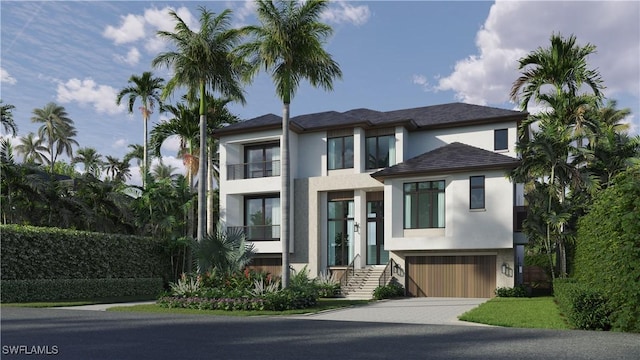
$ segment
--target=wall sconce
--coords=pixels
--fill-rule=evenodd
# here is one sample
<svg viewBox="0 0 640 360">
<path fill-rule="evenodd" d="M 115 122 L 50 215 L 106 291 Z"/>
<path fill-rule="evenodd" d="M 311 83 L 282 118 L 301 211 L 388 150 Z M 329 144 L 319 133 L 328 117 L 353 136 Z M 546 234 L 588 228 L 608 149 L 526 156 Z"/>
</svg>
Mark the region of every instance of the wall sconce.
<svg viewBox="0 0 640 360">
<path fill-rule="evenodd" d="M 360 227 L 359 223 L 358 222 L 354 222 L 354 231 L 355 233 L 359 233 Z"/>
<path fill-rule="evenodd" d="M 507 263 L 503 263 L 501 267 L 501 270 L 502 274 L 507 275 L 505 276 L 512 277 L 513 275 L 513 269 L 509 267 L 509 266 Z"/>
</svg>

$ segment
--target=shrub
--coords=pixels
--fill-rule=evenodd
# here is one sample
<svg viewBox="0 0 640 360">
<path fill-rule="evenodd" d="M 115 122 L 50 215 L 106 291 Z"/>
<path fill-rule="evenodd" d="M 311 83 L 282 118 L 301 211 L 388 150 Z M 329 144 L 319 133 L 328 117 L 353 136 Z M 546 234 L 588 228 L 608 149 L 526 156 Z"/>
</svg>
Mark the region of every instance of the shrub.
<svg viewBox="0 0 640 360">
<path fill-rule="evenodd" d="M 509 287 L 500 287 L 495 289 L 495 295 L 498 297 L 526 297 L 527 295 L 526 289 L 522 286 L 521 285 L 514 287 L 511 288 Z"/>
<path fill-rule="evenodd" d="M 575 277 L 589 287 L 598 290 L 609 302 L 612 310 L 611 317 L 613 330 L 640 332 L 640 235 L 640 174 L 640 166 L 636 166 L 617 177 L 612 186 L 597 194 L 588 214 L 582 217 L 578 224 L 575 269 Z"/>
<path fill-rule="evenodd" d="M 59 301 L 66 300 L 81 300 L 105 298 L 135 296 L 143 296 L 156 297 L 163 291 L 163 280 L 159 278 L 133 278 L 117 279 L 45 279 L 23 280 L 1 280 L 1 287 L 2 291 L 1 298 L 3 303 L 14 302 Z"/>
<path fill-rule="evenodd" d="M 339 281 L 334 273 L 330 275 L 327 273 L 323 273 L 314 280 L 316 285 L 319 297 L 327 298 L 336 297 L 340 292 L 341 287 Z"/>
<path fill-rule="evenodd" d="M 3 280 L 64 279 L 151 278 L 161 277 L 170 266 L 167 258 L 163 256 L 163 244 L 159 241 L 149 238 L 125 235 L 95 233 L 52 228 L 41 228 L 28 226 L 4 225 L 0 226 L 2 251 L 0 255 L 1 276 Z"/>
<path fill-rule="evenodd" d="M 394 278 L 388 285 L 379 286 L 374 290 L 373 295 L 374 299 L 378 300 L 391 298 L 402 297 L 404 296 L 404 289 L 402 285 L 398 283 Z"/>
<path fill-rule="evenodd" d="M 586 330 L 609 330 L 611 327 L 610 317 L 611 309 L 610 305 L 601 292 L 577 281 L 574 279 L 556 279 L 554 282 L 554 296 L 560 310 L 565 316 L 569 324 L 574 328 Z"/>
<path fill-rule="evenodd" d="M 198 296 L 202 289 L 201 280 L 199 276 L 189 276 L 183 273 L 176 283 L 171 283 L 170 288 L 171 294 L 178 297 L 188 298 L 189 297 Z"/>
</svg>

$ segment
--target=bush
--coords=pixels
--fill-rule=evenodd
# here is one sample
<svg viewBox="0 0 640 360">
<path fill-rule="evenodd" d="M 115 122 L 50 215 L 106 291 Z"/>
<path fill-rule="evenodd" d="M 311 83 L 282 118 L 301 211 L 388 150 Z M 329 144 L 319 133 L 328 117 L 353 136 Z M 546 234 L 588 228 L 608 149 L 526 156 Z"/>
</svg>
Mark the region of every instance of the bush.
<svg viewBox="0 0 640 360">
<path fill-rule="evenodd" d="M 405 294 L 403 286 L 394 279 L 387 285 L 379 286 L 374 290 L 373 295 L 374 299 L 378 300 L 383 299 L 394 298 L 399 297 L 403 297 Z"/>
<path fill-rule="evenodd" d="M 612 329 L 631 332 L 640 332 L 640 235 L 640 174 L 640 165 L 628 170 L 616 178 L 613 185 L 596 195 L 589 213 L 582 217 L 578 224 L 575 269 L 575 277 L 590 288 L 597 289 L 608 301 L 613 312 L 611 313 Z"/>
<path fill-rule="evenodd" d="M 323 273 L 314 280 L 318 293 L 319 297 L 326 298 L 330 298 L 338 296 L 340 293 L 341 288 L 340 283 L 334 273 L 330 275 L 327 273 Z"/>
<path fill-rule="evenodd" d="M 159 278 L 131 278 L 117 279 L 46 279 L 24 280 L 1 280 L 1 299 L 3 303 L 12 302 L 31 302 L 46 301 L 81 300 L 118 297 L 141 296 L 157 297 L 163 291 L 163 280 Z"/>
<path fill-rule="evenodd" d="M 560 310 L 566 318 L 569 325 L 577 329 L 588 330 L 609 330 L 611 327 L 610 315 L 612 311 L 609 303 L 600 291 L 594 289 L 573 279 L 556 279 L 554 282 L 554 296 Z"/>
<path fill-rule="evenodd" d="M 169 267 L 168 258 L 163 256 L 163 246 L 161 242 L 149 238 L 125 235 L 96 233 L 50 228 L 41 228 L 28 226 L 4 225 L 0 226 L 2 251 L 0 255 L 1 276 L 2 280 L 65 279 L 149 278 L 162 277 Z"/>
<path fill-rule="evenodd" d="M 495 289 L 495 295 L 498 297 L 526 297 L 527 295 L 526 289 L 522 286 L 521 285 L 514 287 L 511 288 L 509 287 L 500 287 Z"/>
</svg>

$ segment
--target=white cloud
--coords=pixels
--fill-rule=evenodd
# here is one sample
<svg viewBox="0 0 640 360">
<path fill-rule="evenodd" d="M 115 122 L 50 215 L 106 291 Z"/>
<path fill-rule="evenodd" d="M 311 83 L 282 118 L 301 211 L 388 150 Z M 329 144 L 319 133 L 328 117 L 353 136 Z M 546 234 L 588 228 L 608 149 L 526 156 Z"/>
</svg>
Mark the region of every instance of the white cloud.
<svg viewBox="0 0 640 360">
<path fill-rule="evenodd" d="M 419 86 L 425 91 L 427 91 L 431 89 L 431 84 L 430 86 L 429 82 L 425 76 L 421 74 L 414 74 L 411 81 L 413 85 L 414 84 Z"/>
<path fill-rule="evenodd" d="M 127 147 L 128 143 L 129 142 L 125 139 L 121 139 L 123 138 L 117 140 L 110 146 L 115 149 L 119 149 Z"/>
<path fill-rule="evenodd" d="M 145 37 L 145 17 L 138 15 L 129 14 L 121 17 L 121 23 L 119 27 L 107 26 L 103 33 L 103 36 L 114 41 L 116 45 L 133 42 L 141 39 Z"/>
<path fill-rule="evenodd" d="M 17 82 L 17 80 L 8 73 L 4 68 L 0 68 L 0 82 L 5 83 L 12 85 L 16 84 Z"/>
<path fill-rule="evenodd" d="M 95 110 L 99 113 L 115 114 L 120 113 L 125 110 L 123 106 L 118 107 L 115 102 L 117 95 L 117 90 L 109 86 L 96 84 L 94 80 L 87 78 L 83 80 L 72 78 L 65 83 L 59 82 L 57 89 L 57 101 L 62 103 L 77 102 L 82 105 L 88 104 L 93 106 Z"/>
<path fill-rule="evenodd" d="M 114 55 L 115 60 L 120 63 L 128 64 L 132 66 L 138 64 L 141 57 L 141 55 L 137 48 L 133 47 L 127 52 L 126 56 L 118 55 Z"/>
<path fill-rule="evenodd" d="M 587 59 L 591 68 L 598 68 L 607 87 L 605 94 L 611 98 L 620 93 L 639 96 L 640 89 L 638 80 L 640 76 L 640 30 L 639 26 L 640 2 L 542 2 L 522 1 L 517 2 L 497 1 L 492 7 L 484 26 L 477 34 L 476 43 L 479 53 L 457 62 L 452 73 L 440 79 L 434 90 L 453 90 L 460 101 L 479 104 L 507 102 L 512 83 L 519 75 L 517 59 L 540 47 L 548 47 L 552 32 L 559 33 L 566 37 L 572 34 L 576 36 L 578 45 L 584 46 L 587 42 L 597 46 L 597 53 Z"/>
<path fill-rule="evenodd" d="M 366 23 L 370 17 L 371 14 L 368 5 L 357 5 L 355 6 L 345 1 L 339 0 L 331 3 L 331 5 L 321 14 L 321 20 L 338 24 L 345 23 L 349 23 L 355 25 L 362 25 Z"/>
<path fill-rule="evenodd" d="M 237 1 L 230 1 L 226 3 L 227 8 L 233 9 L 233 15 L 235 19 L 232 26 L 237 27 L 241 27 L 247 25 L 246 20 L 249 17 L 255 15 L 257 5 L 255 1 L 251 0 L 246 0 L 240 3 L 243 5 L 236 7 Z"/>
</svg>

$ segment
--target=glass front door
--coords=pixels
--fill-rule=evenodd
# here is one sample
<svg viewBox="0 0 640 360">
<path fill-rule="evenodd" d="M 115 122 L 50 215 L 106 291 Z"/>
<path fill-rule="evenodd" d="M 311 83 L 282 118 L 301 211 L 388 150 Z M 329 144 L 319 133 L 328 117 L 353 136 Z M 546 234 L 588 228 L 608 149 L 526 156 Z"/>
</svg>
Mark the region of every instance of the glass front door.
<svg viewBox="0 0 640 360">
<path fill-rule="evenodd" d="M 382 200 L 378 200 L 374 201 L 367 201 L 367 265 L 377 265 L 386 264 L 389 260 L 389 255 L 388 251 L 384 250 L 384 204 Z"/>
</svg>

